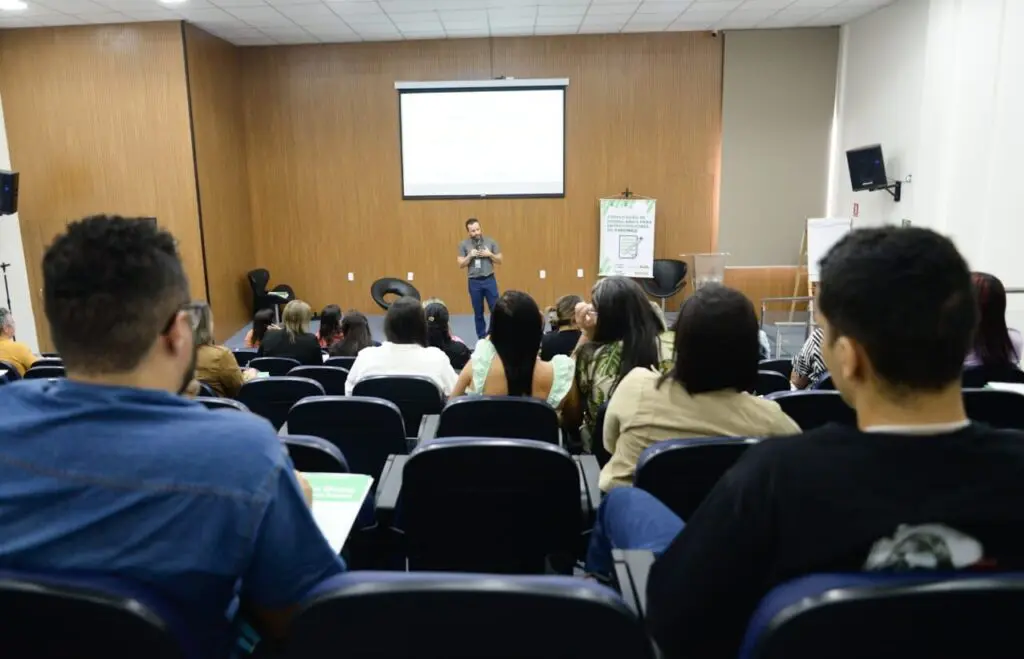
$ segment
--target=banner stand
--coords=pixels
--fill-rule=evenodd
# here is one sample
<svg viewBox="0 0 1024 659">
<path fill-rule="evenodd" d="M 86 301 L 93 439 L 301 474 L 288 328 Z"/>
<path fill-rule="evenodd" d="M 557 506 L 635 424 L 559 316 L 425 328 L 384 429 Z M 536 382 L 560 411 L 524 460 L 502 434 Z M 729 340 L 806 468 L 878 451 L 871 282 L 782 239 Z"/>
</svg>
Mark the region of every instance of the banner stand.
<svg viewBox="0 0 1024 659">
<path fill-rule="evenodd" d="M 637 278 L 653 278 L 656 199 L 634 195 L 628 188 L 619 195 L 599 199 L 599 209 L 600 235 L 598 276 L 623 276 Z"/>
</svg>

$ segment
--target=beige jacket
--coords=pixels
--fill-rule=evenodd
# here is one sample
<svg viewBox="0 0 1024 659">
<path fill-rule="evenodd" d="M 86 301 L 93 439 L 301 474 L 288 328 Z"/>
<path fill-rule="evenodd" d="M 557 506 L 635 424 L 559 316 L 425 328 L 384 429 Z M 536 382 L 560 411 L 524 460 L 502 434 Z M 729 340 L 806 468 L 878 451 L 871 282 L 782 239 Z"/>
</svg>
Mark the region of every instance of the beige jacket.
<svg viewBox="0 0 1024 659">
<path fill-rule="evenodd" d="M 657 442 L 672 439 L 730 436 L 735 437 L 760 437 L 798 434 L 801 428 L 774 402 L 730 390 L 719 391 L 691 396 L 676 380 L 668 379 L 661 387 L 657 387 L 661 373 L 637 367 L 625 376 L 613 394 L 606 413 L 603 430 L 604 445 L 612 457 L 602 470 L 600 478 L 600 489 L 606 492 L 615 487 L 631 485 L 637 461 L 643 450 Z"/>
</svg>

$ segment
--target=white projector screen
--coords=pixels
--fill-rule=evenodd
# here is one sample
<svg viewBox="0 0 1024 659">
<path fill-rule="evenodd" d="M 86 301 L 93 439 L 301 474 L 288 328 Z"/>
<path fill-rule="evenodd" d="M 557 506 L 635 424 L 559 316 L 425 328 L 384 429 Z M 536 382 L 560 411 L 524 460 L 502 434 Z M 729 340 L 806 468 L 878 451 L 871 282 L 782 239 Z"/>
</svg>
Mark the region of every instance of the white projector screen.
<svg viewBox="0 0 1024 659">
<path fill-rule="evenodd" d="M 404 198 L 499 197 L 519 196 L 540 197 L 564 196 L 565 157 L 565 86 L 528 87 L 529 81 L 517 81 L 517 87 L 437 88 L 399 89 L 403 194 Z"/>
</svg>

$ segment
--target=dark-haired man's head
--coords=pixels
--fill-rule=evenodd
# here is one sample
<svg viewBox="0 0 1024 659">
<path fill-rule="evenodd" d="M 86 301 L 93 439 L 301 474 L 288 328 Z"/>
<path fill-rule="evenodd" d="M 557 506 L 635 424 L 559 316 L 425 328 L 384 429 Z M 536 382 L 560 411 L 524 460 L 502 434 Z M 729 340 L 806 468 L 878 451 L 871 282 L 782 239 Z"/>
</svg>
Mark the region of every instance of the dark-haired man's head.
<svg viewBox="0 0 1024 659">
<path fill-rule="evenodd" d="M 403 296 L 393 302 L 386 313 L 384 323 L 385 336 L 389 342 L 397 344 L 418 344 L 422 346 L 427 346 L 427 326 L 426 317 L 420 300 L 410 296 Z"/>
<path fill-rule="evenodd" d="M 482 232 L 481 227 L 479 221 L 475 218 L 470 218 L 466 220 L 465 225 L 467 232 L 471 238 L 477 238 L 481 236 Z"/>
<path fill-rule="evenodd" d="M 759 327 L 757 317 L 751 301 L 739 291 L 716 284 L 708 284 L 699 289 L 682 304 L 675 325 L 675 364 L 672 375 L 692 395 L 720 390 L 753 391 L 756 385 L 760 351 L 758 335 Z"/>
<path fill-rule="evenodd" d="M 44 305 L 54 343 L 62 358 L 70 379 L 181 392 L 192 378 L 195 356 L 193 333 L 195 318 L 189 311 L 189 285 L 172 236 L 150 222 L 114 216 L 93 216 L 72 223 L 51 244 L 43 257 Z"/>
<path fill-rule="evenodd" d="M 856 408 L 863 427 L 865 410 L 887 406 L 910 413 L 922 407 L 911 399 L 948 398 L 944 405 L 953 417 L 963 416 L 960 388 L 961 370 L 978 319 L 968 266 L 950 240 L 928 229 L 886 227 L 853 231 L 838 242 L 821 261 L 821 275 L 818 291 L 817 313 L 824 330 L 822 354 L 837 387 L 849 403 Z"/>
</svg>

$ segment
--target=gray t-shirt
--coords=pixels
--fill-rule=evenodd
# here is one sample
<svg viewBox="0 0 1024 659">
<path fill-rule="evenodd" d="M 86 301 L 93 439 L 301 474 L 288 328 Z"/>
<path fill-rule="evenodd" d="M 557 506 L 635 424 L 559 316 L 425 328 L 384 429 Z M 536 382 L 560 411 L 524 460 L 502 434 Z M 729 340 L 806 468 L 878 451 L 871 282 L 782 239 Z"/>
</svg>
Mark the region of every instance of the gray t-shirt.
<svg viewBox="0 0 1024 659">
<path fill-rule="evenodd" d="M 494 254 L 500 254 L 500 249 L 496 241 L 487 237 L 483 236 L 475 241 L 471 238 L 467 238 L 460 242 L 459 247 L 459 257 L 466 257 L 474 249 L 488 249 Z M 467 268 L 468 278 L 483 278 L 494 274 L 494 269 L 492 261 L 488 258 L 480 257 L 471 260 Z"/>
</svg>

